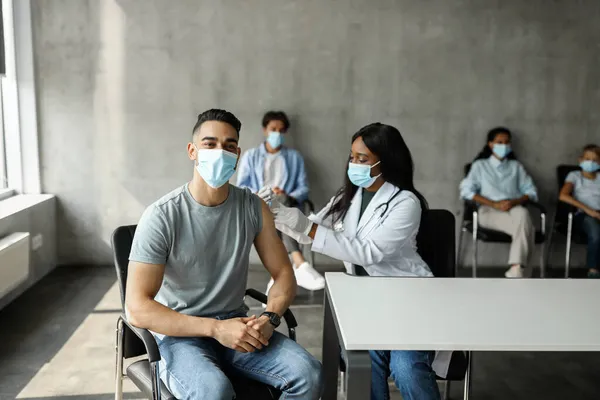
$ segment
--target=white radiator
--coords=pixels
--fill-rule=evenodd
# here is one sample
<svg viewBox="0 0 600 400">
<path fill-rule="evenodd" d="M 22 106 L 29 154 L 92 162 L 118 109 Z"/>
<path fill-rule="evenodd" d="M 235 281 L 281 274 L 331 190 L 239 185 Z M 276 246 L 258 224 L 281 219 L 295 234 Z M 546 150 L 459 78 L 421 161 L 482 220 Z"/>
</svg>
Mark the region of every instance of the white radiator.
<svg viewBox="0 0 600 400">
<path fill-rule="evenodd" d="M 29 274 L 30 242 L 29 233 L 18 232 L 0 239 L 0 298 L 5 295 L 28 278 Z"/>
</svg>

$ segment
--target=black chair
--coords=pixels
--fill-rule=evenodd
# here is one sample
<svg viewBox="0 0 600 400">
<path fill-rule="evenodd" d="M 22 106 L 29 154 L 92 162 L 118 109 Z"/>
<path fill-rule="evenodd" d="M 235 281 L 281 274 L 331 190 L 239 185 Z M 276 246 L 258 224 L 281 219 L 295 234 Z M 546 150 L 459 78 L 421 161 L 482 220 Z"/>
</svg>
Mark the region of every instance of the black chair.
<svg viewBox="0 0 600 400">
<path fill-rule="evenodd" d="M 587 239 L 584 233 L 577 230 L 573 231 L 573 219 L 576 212 L 577 208 L 569 204 L 563 202 L 559 200 L 559 195 L 557 195 L 557 201 L 552 221 L 551 229 L 549 233 L 549 237 L 547 251 L 550 252 L 552 248 L 553 233 L 558 233 L 566 237 L 565 268 L 565 278 L 569 278 L 570 266 L 570 260 L 572 243 L 581 244 L 586 244 Z M 575 165 L 559 165 L 556 169 L 557 184 L 559 194 L 567 176 L 570 172 L 580 170 L 580 167 Z"/>
<path fill-rule="evenodd" d="M 456 250 L 455 245 L 455 217 L 450 211 L 433 209 L 423 212 L 417 239 L 417 248 L 419 254 L 430 268 L 434 276 L 438 278 L 452 278 L 456 276 L 455 257 Z M 444 378 L 437 376 L 437 380 L 445 382 L 443 398 L 449 399 L 450 382 L 464 380 L 464 399 L 468 400 L 470 392 L 471 367 L 470 362 L 471 356 L 470 352 L 454 351 L 451 358 L 447 376 Z"/>
<path fill-rule="evenodd" d="M 462 240 L 465 232 L 470 232 L 472 237 L 472 276 L 476 277 L 477 273 L 478 241 L 489 243 L 512 243 L 511 236 L 503 232 L 483 227 L 479 225 L 478 205 L 472 201 L 464 201 L 463 212 L 463 220 L 461 224 L 461 231 L 459 235 L 458 246 L 458 258 L 456 262 L 456 267 L 460 266 L 460 257 L 462 250 Z M 530 201 L 525 205 L 529 208 L 533 208 L 539 210 L 541 222 L 539 230 L 536 230 L 535 237 L 535 244 L 544 244 L 546 240 L 546 209 L 540 204 L 534 201 Z M 545 263 L 545 250 L 544 247 L 540 253 L 540 277 L 545 277 L 546 264 Z M 464 175 L 467 176 L 470 170 L 471 165 L 469 162 L 464 169 Z"/>
<path fill-rule="evenodd" d="M 418 253 L 429 266 L 434 276 L 440 278 L 450 278 L 455 277 L 455 255 L 456 251 L 455 244 L 455 217 L 449 210 L 427 210 L 422 213 L 420 226 L 416 240 Z M 436 376 L 437 381 L 444 381 L 444 390 L 443 399 L 449 399 L 450 382 L 464 380 L 464 400 L 468 400 L 470 391 L 470 352 L 453 351 L 446 378 Z M 345 373 L 346 368 L 344 360 L 340 357 L 340 372 Z"/>
<path fill-rule="evenodd" d="M 124 312 L 117 321 L 116 370 L 116 399 L 122 399 L 122 388 L 123 378 L 128 377 L 147 398 L 154 400 L 176 400 L 159 378 L 158 362 L 160 358 L 159 349 L 154 337 L 148 330 L 135 327 L 128 322 Z M 117 227 L 112 236 L 112 245 L 123 310 L 125 306 L 125 292 L 127 276 L 128 260 L 136 227 L 135 225 Z M 229 375 L 228 377 L 232 383 L 238 399 L 254 400 L 259 399 L 277 399 L 281 396 L 281 392 L 267 385 L 236 375 Z M 291 311 L 287 310 L 283 316 L 289 331 L 289 338 L 296 340 L 295 330 L 297 323 Z M 267 296 L 253 289 L 247 289 L 246 295 L 263 303 L 267 303 Z M 147 359 L 136 361 L 129 365 L 124 376 L 123 369 L 124 359 L 137 357 L 147 355 Z"/>
</svg>

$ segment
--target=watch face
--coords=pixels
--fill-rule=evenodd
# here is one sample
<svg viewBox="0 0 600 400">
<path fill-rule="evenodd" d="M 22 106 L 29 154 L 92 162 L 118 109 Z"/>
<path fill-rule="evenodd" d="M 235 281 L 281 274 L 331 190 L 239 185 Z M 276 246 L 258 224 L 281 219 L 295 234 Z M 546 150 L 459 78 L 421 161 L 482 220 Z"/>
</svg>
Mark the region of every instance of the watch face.
<svg viewBox="0 0 600 400">
<path fill-rule="evenodd" d="M 276 327 L 278 327 L 280 324 L 280 316 L 274 313 L 270 312 L 266 312 L 263 314 L 269 317 L 270 323 Z"/>
</svg>

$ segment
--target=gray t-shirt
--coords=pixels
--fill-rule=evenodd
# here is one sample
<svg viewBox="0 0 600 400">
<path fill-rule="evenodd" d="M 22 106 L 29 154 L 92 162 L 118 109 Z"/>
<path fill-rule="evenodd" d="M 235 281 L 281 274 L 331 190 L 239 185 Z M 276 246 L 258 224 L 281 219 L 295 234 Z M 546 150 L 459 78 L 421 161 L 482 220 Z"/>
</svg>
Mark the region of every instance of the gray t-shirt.
<svg viewBox="0 0 600 400">
<path fill-rule="evenodd" d="M 600 210 L 600 174 L 597 173 L 595 180 L 588 179 L 584 177 L 581 171 L 571 171 L 566 178 L 566 182 L 572 183 L 574 187 L 573 196 L 576 200 L 595 210 Z"/>
<path fill-rule="evenodd" d="M 250 250 L 255 238 L 262 228 L 262 213 L 260 199 L 248 190 L 230 185 L 228 198 L 223 204 L 213 207 L 207 207 L 196 202 L 189 192 L 187 183 L 165 196 L 147 208 L 138 223 L 129 260 L 151 264 L 166 264 L 164 278 L 155 300 L 176 311 L 190 315 L 208 317 L 242 308 L 247 279 Z"/>
</svg>

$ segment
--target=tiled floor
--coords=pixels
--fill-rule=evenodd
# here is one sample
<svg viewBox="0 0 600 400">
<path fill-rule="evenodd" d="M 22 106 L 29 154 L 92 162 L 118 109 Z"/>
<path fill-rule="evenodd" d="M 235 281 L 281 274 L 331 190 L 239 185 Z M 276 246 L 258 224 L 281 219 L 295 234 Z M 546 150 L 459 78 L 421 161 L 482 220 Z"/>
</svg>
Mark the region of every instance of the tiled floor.
<svg viewBox="0 0 600 400">
<path fill-rule="evenodd" d="M 113 268 L 62 267 L 58 269 L 17 300 L 0 312 L 0 399 L 52 400 L 57 399 L 80 400 L 101 400 L 112 399 L 114 395 L 114 334 L 115 322 L 120 309 L 120 301 Z M 600 356 L 592 353 L 477 353 L 474 366 L 472 399 L 564 399 L 575 400 L 600 399 Z M 311 294 L 301 290 L 293 310 L 299 322 L 298 341 L 317 357 L 321 355 L 322 292 Z M 266 273 L 252 269 L 248 285 L 262 290 L 268 281 Z M 143 398 L 131 384 L 125 384 L 125 399 L 138 399 Z M 457 383 L 452 386 L 452 398 L 461 398 L 461 384 Z M 399 394 L 393 391 L 392 399 L 400 399 Z M 250 307 L 258 307 L 256 303 L 249 302 Z"/>
</svg>

